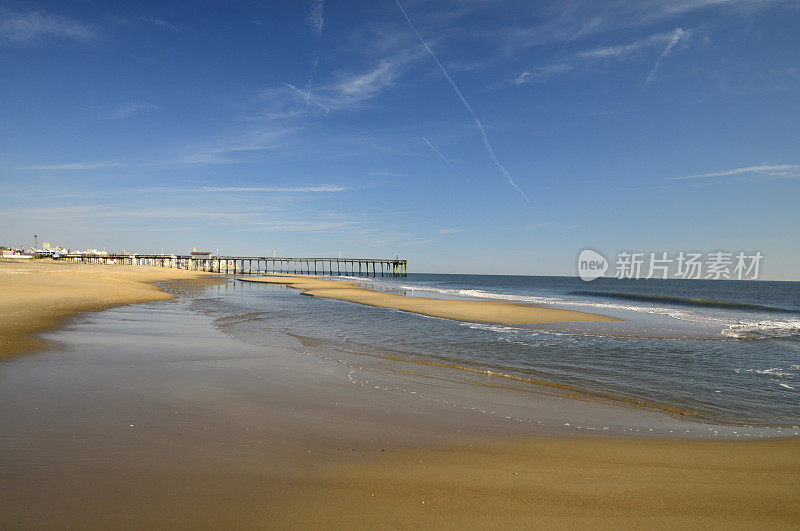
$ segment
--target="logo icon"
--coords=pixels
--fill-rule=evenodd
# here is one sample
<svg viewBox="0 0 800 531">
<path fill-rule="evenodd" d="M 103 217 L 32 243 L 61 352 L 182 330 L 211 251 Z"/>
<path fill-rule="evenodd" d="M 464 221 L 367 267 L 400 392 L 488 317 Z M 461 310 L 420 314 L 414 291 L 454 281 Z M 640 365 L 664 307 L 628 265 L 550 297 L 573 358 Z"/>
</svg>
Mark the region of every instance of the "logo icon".
<svg viewBox="0 0 800 531">
<path fill-rule="evenodd" d="M 578 273 L 580 278 L 585 281 L 591 281 L 604 275 L 608 268 L 608 262 L 604 256 L 593 250 L 589 249 L 585 249 L 580 252 L 578 259 Z"/>
</svg>

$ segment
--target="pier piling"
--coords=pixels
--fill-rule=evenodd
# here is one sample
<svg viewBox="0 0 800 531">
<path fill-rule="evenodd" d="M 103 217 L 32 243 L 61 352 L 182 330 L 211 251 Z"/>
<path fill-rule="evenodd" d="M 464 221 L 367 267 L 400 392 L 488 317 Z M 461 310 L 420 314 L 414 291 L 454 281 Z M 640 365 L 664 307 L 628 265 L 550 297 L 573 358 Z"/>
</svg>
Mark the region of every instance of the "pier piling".
<svg viewBox="0 0 800 531">
<path fill-rule="evenodd" d="M 372 276 L 376 278 L 378 267 L 382 276 L 407 276 L 407 260 L 397 258 L 392 259 L 344 258 L 312 257 L 308 258 L 284 257 L 251 257 L 196 255 L 186 255 L 114 254 L 100 255 L 81 253 L 70 253 L 60 256 L 61 260 L 80 263 L 112 265 L 140 265 L 212 272 L 223 274 L 262 274 L 272 272 L 302 274 L 311 275 L 313 262 L 313 274 Z M 356 273 L 356 262 L 359 266 Z"/>
</svg>

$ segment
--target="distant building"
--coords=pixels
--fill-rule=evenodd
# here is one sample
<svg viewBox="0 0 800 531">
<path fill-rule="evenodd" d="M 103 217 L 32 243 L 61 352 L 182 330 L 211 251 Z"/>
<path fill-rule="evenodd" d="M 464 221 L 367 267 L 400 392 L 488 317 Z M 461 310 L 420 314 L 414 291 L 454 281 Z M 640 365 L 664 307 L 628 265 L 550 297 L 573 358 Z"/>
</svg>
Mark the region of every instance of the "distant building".
<svg viewBox="0 0 800 531">
<path fill-rule="evenodd" d="M 20 250 L 7 249 L 3 249 L 1 253 L 1 257 L 5 259 L 31 259 L 33 255 L 24 253 L 24 251 Z"/>
<path fill-rule="evenodd" d="M 68 253 L 67 249 L 61 246 L 54 246 L 48 242 L 44 242 L 42 246 L 42 250 L 38 253 L 52 256 L 57 255 L 62 255 Z"/>
</svg>

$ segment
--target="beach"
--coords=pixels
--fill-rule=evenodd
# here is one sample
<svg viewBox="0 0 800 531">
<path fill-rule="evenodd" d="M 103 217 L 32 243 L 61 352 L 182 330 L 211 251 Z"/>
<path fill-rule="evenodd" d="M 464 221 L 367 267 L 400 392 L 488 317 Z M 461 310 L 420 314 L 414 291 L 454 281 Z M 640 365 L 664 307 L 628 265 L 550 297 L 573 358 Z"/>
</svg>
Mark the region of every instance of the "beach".
<svg viewBox="0 0 800 531">
<path fill-rule="evenodd" d="M 361 314 L 351 302 L 376 302 L 360 291 L 339 298 L 336 286 L 305 286 L 314 298 L 274 285 L 242 284 L 230 278 L 166 269 L 48 263 L 0 265 L 3 280 L 4 307 L 35 316 L 33 323 L 6 315 L 1 323 L 8 354 L 29 353 L 3 358 L 0 371 L 0 527 L 132 528 L 149 527 L 333 528 L 402 527 L 526 527 L 571 528 L 588 525 L 628 527 L 796 527 L 800 521 L 800 443 L 791 430 L 702 422 L 659 410 L 568 398 L 527 383 L 520 389 L 491 376 L 428 366 L 342 351 L 332 342 L 316 345 L 309 322 L 300 321 L 309 338 L 283 332 L 284 319 L 298 320 L 293 304 L 306 304 L 321 320 L 327 308 L 338 327 L 349 327 L 344 317 L 393 319 L 395 311 L 376 304 Z M 268 301 L 270 305 L 253 312 L 247 301 Z M 188 287 L 151 284 L 169 280 L 191 283 Z M 758 441 L 735 440 L 744 433 Z M 47 331 L 31 340 L 22 335 Z M 514 310 L 531 307 L 507 303 Z"/>
<path fill-rule="evenodd" d="M 57 327 L 63 319 L 85 311 L 98 310 L 118 305 L 169 299 L 175 296 L 152 284 L 159 282 L 181 280 L 190 281 L 208 277 L 201 273 L 184 270 L 129 266 L 123 267 L 60 263 L 49 260 L 30 260 L 25 262 L 13 261 L 1 261 L 0 269 L 0 358 L 39 348 L 44 346 L 34 335 L 41 331 Z"/>
</svg>

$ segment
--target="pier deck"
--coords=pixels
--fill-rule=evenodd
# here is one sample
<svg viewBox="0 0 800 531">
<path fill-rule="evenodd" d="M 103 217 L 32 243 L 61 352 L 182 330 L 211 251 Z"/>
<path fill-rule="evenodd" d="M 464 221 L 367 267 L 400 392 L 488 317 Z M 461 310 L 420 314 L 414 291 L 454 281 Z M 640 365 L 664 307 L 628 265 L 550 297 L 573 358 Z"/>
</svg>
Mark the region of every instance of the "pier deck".
<svg viewBox="0 0 800 531">
<path fill-rule="evenodd" d="M 402 259 L 305 257 L 214 256 L 199 254 L 180 255 L 154 254 L 114 254 L 104 255 L 69 253 L 62 256 L 58 259 L 82 263 L 129 265 L 145 265 L 230 274 L 249 274 L 282 273 L 325 275 L 375 276 L 407 276 L 407 260 Z"/>
</svg>

